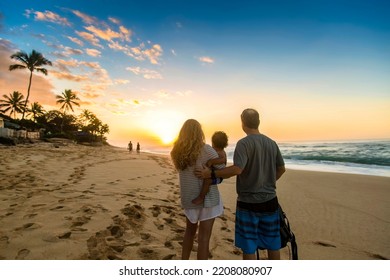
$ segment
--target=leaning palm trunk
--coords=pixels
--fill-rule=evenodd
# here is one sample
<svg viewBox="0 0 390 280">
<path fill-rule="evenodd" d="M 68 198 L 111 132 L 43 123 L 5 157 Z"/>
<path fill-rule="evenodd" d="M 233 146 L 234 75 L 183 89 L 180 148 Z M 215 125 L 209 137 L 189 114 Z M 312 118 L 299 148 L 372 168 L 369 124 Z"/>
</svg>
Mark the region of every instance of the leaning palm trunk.
<svg viewBox="0 0 390 280">
<path fill-rule="evenodd" d="M 30 73 L 29 84 L 28 86 L 27 95 L 24 106 L 22 116 L 22 120 L 24 120 L 24 116 L 27 108 L 27 104 L 29 99 L 30 92 L 32 81 L 32 74 L 33 74 L 31 70 Z"/>
</svg>

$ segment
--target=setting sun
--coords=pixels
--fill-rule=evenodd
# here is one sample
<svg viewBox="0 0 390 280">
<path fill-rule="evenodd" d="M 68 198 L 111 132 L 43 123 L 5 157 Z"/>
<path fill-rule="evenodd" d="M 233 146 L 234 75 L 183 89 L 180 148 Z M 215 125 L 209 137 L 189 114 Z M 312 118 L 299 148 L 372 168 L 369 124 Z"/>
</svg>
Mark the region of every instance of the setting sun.
<svg viewBox="0 0 390 280">
<path fill-rule="evenodd" d="M 153 117 L 151 117 L 148 123 L 148 127 L 153 134 L 158 137 L 162 144 L 167 145 L 172 143 L 175 139 L 179 132 L 180 128 L 182 124 L 182 117 L 176 112 L 168 112 L 163 111 L 159 112 L 153 112 Z"/>
<path fill-rule="evenodd" d="M 175 137 L 175 135 L 168 131 L 163 131 L 159 136 L 159 137 L 161 140 L 163 144 L 170 144 L 174 141 Z"/>
</svg>

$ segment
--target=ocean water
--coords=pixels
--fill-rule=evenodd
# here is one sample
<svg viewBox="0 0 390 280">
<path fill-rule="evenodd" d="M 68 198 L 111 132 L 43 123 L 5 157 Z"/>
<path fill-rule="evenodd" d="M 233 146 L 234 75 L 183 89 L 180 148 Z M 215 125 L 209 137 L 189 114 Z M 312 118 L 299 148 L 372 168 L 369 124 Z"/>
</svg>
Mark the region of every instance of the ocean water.
<svg viewBox="0 0 390 280">
<path fill-rule="evenodd" d="M 292 169 L 318 171 L 344 173 L 358 174 L 382 176 L 390 177 L 390 140 L 378 140 L 376 141 L 355 141 L 323 142 L 284 142 L 278 143 L 287 168 Z M 233 161 L 233 155 L 234 147 L 227 147 L 229 161 Z"/>
<path fill-rule="evenodd" d="M 390 177 L 390 140 L 373 140 L 371 141 L 349 141 L 309 142 L 278 142 L 279 147 L 286 164 L 286 168 L 290 169 L 314 171 L 331 172 L 370 175 Z M 227 146 L 226 150 L 228 157 L 228 162 L 232 163 L 235 144 Z M 169 149 L 150 149 L 149 152 L 169 155 Z"/>
</svg>

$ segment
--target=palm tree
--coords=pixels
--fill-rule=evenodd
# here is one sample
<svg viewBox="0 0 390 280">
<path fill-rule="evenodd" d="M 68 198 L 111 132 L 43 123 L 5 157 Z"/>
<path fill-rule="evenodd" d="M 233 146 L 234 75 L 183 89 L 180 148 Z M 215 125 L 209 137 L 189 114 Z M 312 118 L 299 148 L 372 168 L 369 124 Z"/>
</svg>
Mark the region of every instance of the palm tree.
<svg viewBox="0 0 390 280">
<path fill-rule="evenodd" d="M 40 116 L 44 115 L 44 111 L 45 112 L 42 105 L 41 105 L 37 102 L 35 102 L 31 104 L 31 108 L 28 110 L 29 114 L 29 116 L 30 114 L 35 122 Z"/>
<path fill-rule="evenodd" d="M 25 53 L 27 52 L 20 51 L 12 55 L 11 54 L 11 59 L 14 59 L 22 63 L 20 64 L 14 64 L 9 66 L 9 70 L 12 71 L 18 69 L 28 69 L 30 72 L 29 84 L 28 86 L 27 95 L 24 106 L 23 110 L 22 119 L 24 119 L 24 115 L 27 108 L 27 104 L 29 99 L 32 79 L 32 74 L 34 70 L 42 73 L 47 76 L 47 69 L 40 67 L 47 65 L 52 65 L 52 62 L 48 60 L 40 53 L 34 50 L 29 54 Z"/>
<path fill-rule="evenodd" d="M 57 103 L 57 104 L 61 104 L 63 105 L 59 108 L 62 109 L 64 114 L 70 109 L 74 112 L 73 106 L 72 105 L 80 106 L 80 104 L 76 101 L 80 100 L 74 92 L 73 93 L 71 89 L 65 89 L 65 91 L 60 94 L 62 95 L 56 95 Z"/>
<path fill-rule="evenodd" d="M 73 93 L 71 89 L 65 89 L 65 91 L 61 93 L 63 94 L 61 95 L 56 95 L 57 103 L 57 104 L 61 104 L 63 105 L 59 108 L 63 110 L 63 121 L 61 125 L 61 133 L 63 130 L 63 124 L 65 117 L 66 113 L 70 108 L 74 113 L 73 105 L 81 106 L 80 105 L 77 101 L 78 100 L 80 100 L 74 92 Z"/>
<path fill-rule="evenodd" d="M 5 113 L 9 111 L 10 111 L 10 117 L 13 113 L 15 120 L 16 118 L 16 113 L 22 113 L 24 107 L 25 101 L 23 100 L 24 96 L 20 92 L 16 91 L 12 92 L 14 93 L 10 93 L 7 97 L 7 95 L 3 95 L 4 99 L 0 100 L 0 108 L 5 108 L 1 110 L 1 111 Z"/>
</svg>

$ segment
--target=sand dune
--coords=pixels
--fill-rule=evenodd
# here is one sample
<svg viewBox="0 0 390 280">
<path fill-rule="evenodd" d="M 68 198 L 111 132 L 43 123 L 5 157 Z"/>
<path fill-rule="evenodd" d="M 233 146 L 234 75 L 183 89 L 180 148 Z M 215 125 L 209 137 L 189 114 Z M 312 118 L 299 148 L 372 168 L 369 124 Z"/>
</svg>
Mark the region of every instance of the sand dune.
<svg viewBox="0 0 390 280">
<path fill-rule="evenodd" d="M 77 145 L 67 142 L 43 143 L 10 147 L 0 146 L 0 259 L 32 259 L 43 260 L 66 259 L 118 259 L 141 260 L 158 259 L 162 260 L 179 259 L 181 254 L 181 243 L 185 225 L 185 219 L 180 206 L 178 176 L 171 163 L 169 157 L 143 153 L 129 153 L 123 149 L 108 147 L 94 147 Z M 387 239 L 390 228 L 390 178 L 326 173 L 294 171 L 288 170 L 278 185 L 279 198 L 287 213 L 298 240 L 300 258 L 305 259 L 388 259 L 390 255 L 390 246 Z M 241 259 L 241 254 L 234 244 L 235 178 L 223 181 L 220 187 L 225 207 L 224 215 L 216 219 L 211 242 L 210 259 Z M 282 250 L 282 259 L 289 259 L 288 248 Z M 194 252 L 190 258 L 196 258 Z"/>
</svg>

